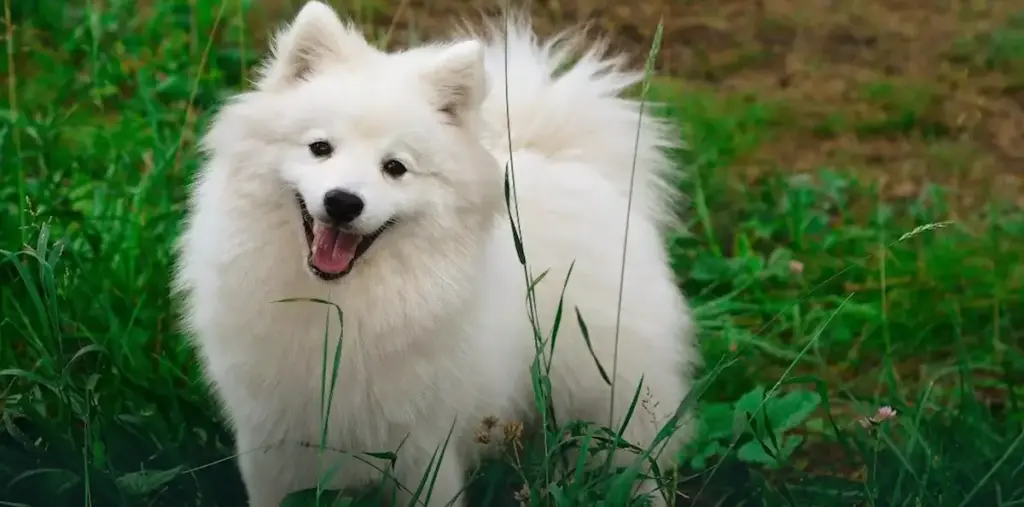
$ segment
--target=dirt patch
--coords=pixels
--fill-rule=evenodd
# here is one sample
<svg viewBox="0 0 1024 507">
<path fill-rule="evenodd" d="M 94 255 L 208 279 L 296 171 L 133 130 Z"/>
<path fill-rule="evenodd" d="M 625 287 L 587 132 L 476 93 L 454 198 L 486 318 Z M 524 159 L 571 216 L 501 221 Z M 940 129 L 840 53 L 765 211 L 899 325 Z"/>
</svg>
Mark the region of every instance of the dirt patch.
<svg viewBox="0 0 1024 507">
<path fill-rule="evenodd" d="M 745 170 L 815 170 L 827 166 L 854 170 L 906 192 L 928 181 L 954 186 L 966 205 L 977 205 L 997 194 L 1024 203 L 1024 60 L 1004 41 L 1024 40 L 1024 21 L 1017 32 L 1006 32 L 1008 21 L 1022 14 L 1024 7 L 1011 2 L 925 3 L 908 0 L 866 0 L 859 2 L 824 0 L 537 0 L 518 3 L 530 9 L 538 31 L 545 35 L 581 22 L 614 36 L 614 44 L 642 63 L 660 21 L 664 26 L 662 47 L 657 63 L 660 74 L 678 77 L 681 85 L 709 85 L 721 96 L 739 94 L 784 104 L 792 121 L 781 127 L 776 137 L 744 161 Z M 391 0 L 371 9 L 348 12 L 380 37 L 390 32 L 390 46 L 447 35 L 455 18 L 499 11 L 501 0 Z M 267 19 L 286 19 L 298 2 L 268 0 Z M 936 155 L 937 147 L 958 146 L 956 159 Z"/>
</svg>

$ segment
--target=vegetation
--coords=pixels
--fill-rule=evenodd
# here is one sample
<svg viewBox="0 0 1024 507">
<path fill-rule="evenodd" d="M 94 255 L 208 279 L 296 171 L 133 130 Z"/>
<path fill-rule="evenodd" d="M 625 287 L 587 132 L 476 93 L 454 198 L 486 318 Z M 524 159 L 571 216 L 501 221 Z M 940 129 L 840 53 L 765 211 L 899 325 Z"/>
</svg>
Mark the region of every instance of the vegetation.
<svg viewBox="0 0 1024 507">
<path fill-rule="evenodd" d="M 1024 12 L 1007 12 L 1009 1 L 958 11 L 930 6 L 927 16 L 891 0 L 871 0 L 830 13 L 807 5 L 802 18 L 776 5 L 740 12 L 732 0 L 680 2 L 666 4 L 659 75 L 648 91 L 682 127 L 690 150 L 678 154 L 685 181 L 687 229 L 669 239 L 674 266 L 696 310 L 707 365 L 701 380 L 701 433 L 681 459 L 678 505 L 1024 506 L 1024 376 L 1024 267 L 1024 213 L 1020 195 L 1024 112 Z M 3 1 L 6 56 L 0 74 L 6 92 L 0 100 L 0 349 L 0 505 L 244 506 L 244 492 L 232 459 L 235 451 L 179 327 L 168 289 L 172 243 L 178 231 L 186 185 L 197 166 L 196 138 L 224 96 L 247 86 L 247 76 L 265 47 L 268 23 L 283 20 L 294 6 L 203 0 Z M 471 493 L 480 505 L 626 505 L 621 471 L 567 477 L 553 472 L 552 461 L 528 442 L 505 461 L 486 465 Z M 352 15 L 390 45 L 432 35 L 442 22 L 408 2 L 349 5 Z M 917 33 L 898 38 L 882 19 L 916 20 Z M 657 19 L 638 30 L 610 27 L 654 43 Z M 543 23 L 562 27 L 564 13 L 547 10 Z M 597 437 L 595 430 L 572 425 L 568 435 Z M 859 20 L 859 32 L 835 19 Z M 515 424 L 503 433 L 519 445 Z M 628 19 L 611 8 L 607 20 Z M 807 46 L 827 52 L 811 59 Z"/>
</svg>

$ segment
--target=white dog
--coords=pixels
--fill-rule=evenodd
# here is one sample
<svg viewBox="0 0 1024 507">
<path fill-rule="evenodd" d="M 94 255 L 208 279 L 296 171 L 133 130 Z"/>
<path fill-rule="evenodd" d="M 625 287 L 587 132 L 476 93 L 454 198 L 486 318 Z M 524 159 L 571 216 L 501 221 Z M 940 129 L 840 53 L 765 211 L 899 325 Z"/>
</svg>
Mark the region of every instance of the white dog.
<svg viewBox="0 0 1024 507">
<path fill-rule="evenodd" d="M 641 76 L 621 69 L 622 58 L 604 59 L 601 45 L 588 46 L 568 68 L 582 38 L 562 36 L 540 44 L 526 22 L 439 44 L 393 53 L 379 52 L 323 3 L 309 1 L 278 39 L 254 91 L 240 94 L 222 108 L 202 142 L 208 158 L 192 190 L 189 214 L 180 244 L 176 285 L 186 301 L 185 321 L 195 337 L 205 370 L 235 429 L 240 467 L 252 506 L 276 507 L 289 492 L 316 486 L 318 471 L 337 470 L 323 485 L 336 490 L 379 480 L 386 461 L 339 453 L 398 451 L 392 476 L 412 491 L 425 473 L 437 474 L 428 505 L 464 505 L 465 472 L 476 465 L 482 446 L 472 438 L 482 419 L 537 420 L 530 367 L 537 352 L 527 308 L 527 285 L 534 284 L 538 326 L 547 338 L 572 264 L 551 366 L 551 402 L 560 421 L 581 420 L 620 427 L 642 378 L 642 395 L 623 437 L 645 449 L 687 395 L 697 360 L 690 311 L 674 279 L 662 241 L 673 214 L 672 165 L 663 152 L 679 139 L 664 121 L 639 116 L 639 103 L 617 96 Z M 324 441 L 327 451 L 319 467 L 317 446 L 321 442 L 324 353 L 329 371 L 340 339 L 341 355 Z M 503 190 L 507 164 L 513 177 L 513 213 L 530 273 L 529 283 L 520 261 Z M 693 428 L 689 415 L 660 450 L 661 462 L 669 466 Z M 624 281 L 619 298 L 627 213 L 630 217 Z M 280 302 L 292 298 L 315 298 L 336 304 L 344 316 L 322 302 Z M 637 463 L 636 454 L 619 450 L 618 464 Z M 452 432 L 440 464 L 427 465 Z M 592 353 L 575 315 L 578 308 L 592 343 Z M 616 393 L 603 379 L 600 366 L 613 379 Z M 636 158 L 632 208 L 627 206 Z"/>
</svg>

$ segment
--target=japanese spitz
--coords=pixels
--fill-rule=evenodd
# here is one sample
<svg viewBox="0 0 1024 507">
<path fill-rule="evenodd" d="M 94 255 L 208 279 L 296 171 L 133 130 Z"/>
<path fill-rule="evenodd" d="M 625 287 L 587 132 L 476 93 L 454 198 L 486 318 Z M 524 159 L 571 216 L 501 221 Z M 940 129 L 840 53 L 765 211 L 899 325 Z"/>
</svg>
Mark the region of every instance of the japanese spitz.
<svg viewBox="0 0 1024 507">
<path fill-rule="evenodd" d="M 426 473 L 436 477 L 427 505 L 464 504 L 466 475 L 486 447 L 473 438 L 484 418 L 533 422 L 539 420 L 531 370 L 540 334 L 550 366 L 551 405 L 560 421 L 581 420 L 619 428 L 644 382 L 623 438 L 642 449 L 650 446 L 691 388 L 692 369 L 698 362 L 691 312 L 674 278 L 664 245 L 665 230 L 673 226 L 674 168 L 664 152 L 680 141 L 667 122 L 640 114 L 640 103 L 618 96 L 642 77 L 575 32 L 540 42 L 524 18 L 469 31 L 454 40 L 391 53 L 379 51 L 325 4 L 313 1 L 280 33 L 253 91 L 237 95 L 218 112 L 201 143 L 208 157 L 195 182 L 178 255 L 176 288 L 185 298 L 185 317 L 208 377 L 235 430 L 240 466 L 252 507 L 276 507 L 289 492 L 316 486 L 320 470 L 324 488 L 342 489 L 379 480 L 389 462 L 357 453 L 394 451 L 398 458 L 388 473 L 402 485 L 395 500 L 405 502 Z M 669 466 L 694 428 L 688 411 L 655 450 Z M 324 364 L 330 371 L 338 342 L 342 343 L 334 393 L 321 383 Z M 563 315 L 552 353 L 549 335 L 562 300 Z M 637 455 L 625 449 L 614 454 L 620 465 L 637 464 Z M 327 407 L 323 459 L 317 459 Z"/>
</svg>

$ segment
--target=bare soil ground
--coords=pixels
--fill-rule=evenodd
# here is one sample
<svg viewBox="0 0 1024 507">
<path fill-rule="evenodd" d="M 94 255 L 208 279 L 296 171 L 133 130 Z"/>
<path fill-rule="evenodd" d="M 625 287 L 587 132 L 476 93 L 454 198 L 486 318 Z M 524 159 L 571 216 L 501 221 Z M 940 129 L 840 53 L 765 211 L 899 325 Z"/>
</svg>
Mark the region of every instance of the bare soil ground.
<svg viewBox="0 0 1024 507">
<path fill-rule="evenodd" d="M 537 0 L 525 3 L 542 35 L 588 21 L 594 28 L 613 36 L 615 43 L 642 62 L 660 21 L 664 24 L 662 48 L 658 57 L 658 75 L 667 76 L 683 90 L 701 89 L 717 95 L 747 97 L 777 105 L 784 114 L 768 141 L 732 168 L 740 178 L 754 178 L 766 170 L 813 171 L 824 167 L 858 171 L 864 179 L 876 180 L 887 197 L 910 197 L 927 181 L 949 187 L 960 206 L 979 207 L 996 194 L 1024 205 L 1024 0 L 953 0 L 924 2 L 909 0 L 651 0 Z M 497 12 L 501 0 L 388 0 L 377 5 L 334 2 L 395 47 L 413 40 L 444 36 L 458 17 Z M 266 0 L 263 21 L 283 20 L 298 6 L 298 0 Z"/>
</svg>

